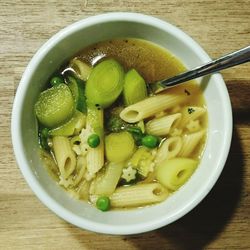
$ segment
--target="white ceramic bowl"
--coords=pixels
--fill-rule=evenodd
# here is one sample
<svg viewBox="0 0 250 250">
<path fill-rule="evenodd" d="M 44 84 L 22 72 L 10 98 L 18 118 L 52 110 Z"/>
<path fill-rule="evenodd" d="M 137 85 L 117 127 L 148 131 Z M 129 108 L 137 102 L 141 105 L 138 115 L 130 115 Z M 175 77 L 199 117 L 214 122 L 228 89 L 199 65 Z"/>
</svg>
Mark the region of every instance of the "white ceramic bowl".
<svg viewBox="0 0 250 250">
<path fill-rule="evenodd" d="M 75 23 L 65 28 L 55 35 L 42 46 L 33 57 L 24 73 L 15 97 L 12 116 L 12 141 L 17 162 L 26 180 L 33 191 L 42 202 L 59 216 L 69 222 L 81 228 L 102 233 L 123 235 L 141 233 L 162 227 L 178 219 L 190 211 L 204 198 L 214 185 L 222 170 L 228 154 L 232 135 L 232 118 L 231 105 L 225 84 L 221 76 L 217 74 L 210 77 L 208 84 L 204 91 L 209 115 L 209 125 L 207 142 L 202 160 L 197 170 L 186 184 L 178 191 L 164 202 L 160 204 L 148 207 L 126 211 L 117 211 L 101 212 L 87 203 L 73 199 L 60 187 L 50 177 L 43 166 L 38 153 L 37 130 L 36 120 L 33 109 L 35 101 L 50 75 L 64 62 L 81 49 L 99 41 L 119 37 L 130 37 L 146 39 L 167 48 L 189 68 L 202 64 L 210 60 L 209 56 L 194 40 L 177 28 L 168 23 L 149 16 L 133 13 L 109 13 L 88 18 Z"/>
</svg>

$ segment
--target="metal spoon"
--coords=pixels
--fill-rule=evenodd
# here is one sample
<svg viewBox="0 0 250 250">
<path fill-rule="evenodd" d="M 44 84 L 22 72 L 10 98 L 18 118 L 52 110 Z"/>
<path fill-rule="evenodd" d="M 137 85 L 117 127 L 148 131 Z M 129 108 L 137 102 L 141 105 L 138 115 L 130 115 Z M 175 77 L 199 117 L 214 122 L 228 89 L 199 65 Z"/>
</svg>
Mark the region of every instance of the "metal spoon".
<svg viewBox="0 0 250 250">
<path fill-rule="evenodd" d="M 155 83 L 150 84 L 150 87 L 154 93 L 158 93 L 166 89 L 190 80 L 209 74 L 228 68 L 241 64 L 245 63 L 250 61 L 250 46 L 249 46 L 239 50 L 226 55 L 207 63 L 207 64 L 198 67 L 180 74 L 176 76 L 166 79 L 161 80 Z"/>
</svg>

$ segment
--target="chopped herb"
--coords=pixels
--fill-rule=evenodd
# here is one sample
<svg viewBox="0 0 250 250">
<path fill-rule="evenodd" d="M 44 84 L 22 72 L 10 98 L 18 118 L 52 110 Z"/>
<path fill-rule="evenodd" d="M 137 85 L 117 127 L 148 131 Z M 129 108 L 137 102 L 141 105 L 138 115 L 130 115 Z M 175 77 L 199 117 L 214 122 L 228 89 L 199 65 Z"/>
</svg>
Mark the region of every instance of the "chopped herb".
<svg viewBox="0 0 250 250">
<path fill-rule="evenodd" d="M 131 133 L 134 139 L 137 146 L 143 145 L 142 144 L 142 139 L 144 135 L 142 132 L 141 128 L 139 127 L 129 127 L 128 126 L 127 131 Z"/>
<path fill-rule="evenodd" d="M 196 111 L 192 108 L 188 108 L 188 113 L 190 114 Z"/>
<path fill-rule="evenodd" d="M 192 94 L 186 89 L 183 91 L 188 95 Z"/>
<path fill-rule="evenodd" d="M 48 135 L 49 129 L 47 128 L 43 128 L 39 130 L 38 133 L 40 146 L 47 151 L 51 150 L 50 149 L 49 144 L 48 146 L 48 141 L 49 133 Z"/>
</svg>

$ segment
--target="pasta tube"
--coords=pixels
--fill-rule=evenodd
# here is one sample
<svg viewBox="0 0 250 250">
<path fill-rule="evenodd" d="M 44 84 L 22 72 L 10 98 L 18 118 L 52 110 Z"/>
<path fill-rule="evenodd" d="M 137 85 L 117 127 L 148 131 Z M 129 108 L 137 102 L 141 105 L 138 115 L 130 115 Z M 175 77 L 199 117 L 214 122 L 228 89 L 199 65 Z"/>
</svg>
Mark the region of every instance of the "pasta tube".
<svg viewBox="0 0 250 250">
<path fill-rule="evenodd" d="M 205 135 L 205 131 L 203 130 L 200 131 L 195 133 L 189 134 L 184 136 L 182 142 L 183 142 L 182 147 L 178 155 L 184 157 L 188 157 L 194 150 L 204 136 Z"/>
<path fill-rule="evenodd" d="M 77 161 L 76 168 L 76 172 L 74 177 L 73 178 L 73 185 L 76 186 L 78 185 L 84 176 L 86 169 L 86 158 L 82 156 L 78 156 Z"/>
<path fill-rule="evenodd" d="M 141 206 L 150 204 L 160 202 L 166 199 L 169 193 L 168 192 L 161 184 L 157 183 L 151 183 L 147 184 L 141 184 L 125 187 L 121 187 L 117 188 L 115 192 L 110 196 L 111 204 L 112 207 L 130 207 Z"/>
<path fill-rule="evenodd" d="M 77 192 L 79 196 L 79 198 L 84 200 L 88 200 L 89 196 L 89 194 L 90 182 L 86 180 L 83 180 L 79 185 Z"/>
<path fill-rule="evenodd" d="M 92 194 L 101 195 L 105 195 L 109 196 L 110 195 L 114 192 L 122 173 L 122 171 L 124 164 L 125 163 L 121 162 L 119 163 L 109 163 L 106 168 L 105 171 L 105 173 L 98 176 L 92 181 L 90 189 L 90 193 Z"/>
<path fill-rule="evenodd" d="M 103 131 L 103 110 L 95 107 L 88 107 L 87 120 L 87 125 L 86 123 L 87 130 L 91 132 L 92 133 L 96 133 L 100 138 L 100 143 L 97 147 L 93 148 L 89 147 L 87 153 L 87 165 L 88 175 L 89 179 L 92 179 L 95 174 L 96 173 L 103 167 L 104 163 L 104 152 Z"/>
<path fill-rule="evenodd" d="M 197 167 L 199 161 L 187 158 L 173 158 L 175 159 L 166 160 L 159 165 L 157 169 L 156 177 L 159 182 L 167 188 L 174 191 L 181 187 L 190 177 L 193 173 Z"/>
<path fill-rule="evenodd" d="M 188 106 L 184 108 L 183 109 L 182 114 L 182 118 L 181 122 L 180 127 L 184 127 L 191 121 L 193 121 L 197 119 L 202 116 L 202 115 L 206 113 L 206 109 L 204 107 L 194 106 Z"/>
<path fill-rule="evenodd" d="M 182 142 L 181 137 L 177 136 L 176 137 L 172 137 L 165 140 L 160 147 L 157 152 L 155 160 L 156 164 L 158 164 L 164 161 L 165 160 L 173 158 L 177 156 L 180 151 L 182 147 Z"/>
<path fill-rule="evenodd" d="M 121 119 L 122 119 L 127 122 L 132 123 L 138 122 L 146 118 L 154 115 L 166 109 L 174 107 L 174 106 L 179 104 L 186 100 L 188 98 L 185 94 L 181 94 L 173 93 L 171 94 L 161 94 L 151 97 L 148 98 L 136 103 L 129 106 L 122 110 L 120 114 Z"/>
<path fill-rule="evenodd" d="M 200 121 L 198 120 L 192 120 L 187 124 L 186 129 L 187 127 L 188 131 L 192 133 L 192 132 L 196 132 L 200 130 L 201 130 L 201 128 Z"/>
<path fill-rule="evenodd" d="M 76 157 L 72 149 L 68 138 L 63 136 L 54 136 L 53 138 L 52 136 L 53 148 L 53 149 L 55 156 L 59 169 L 60 172 L 63 179 L 67 179 L 72 173 L 75 169 L 76 165 Z"/>
<path fill-rule="evenodd" d="M 181 113 L 176 113 L 176 114 L 165 116 L 160 118 L 156 118 L 152 120 L 149 121 L 146 125 L 146 130 L 148 134 L 159 136 L 167 135 L 170 131 L 176 127 L 181 118 Z"/>
</svg>

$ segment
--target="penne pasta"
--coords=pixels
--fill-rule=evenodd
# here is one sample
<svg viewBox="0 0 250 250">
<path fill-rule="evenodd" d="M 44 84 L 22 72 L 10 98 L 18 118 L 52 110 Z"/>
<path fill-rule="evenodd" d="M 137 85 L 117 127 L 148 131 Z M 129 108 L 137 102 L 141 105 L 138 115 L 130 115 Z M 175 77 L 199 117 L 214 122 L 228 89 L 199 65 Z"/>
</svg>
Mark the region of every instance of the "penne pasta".
<svg viewBox="0 0 250 250">
<path fill-rule="evenodd" d="M 182 147 L 178 155 L 179 156 L 187 157 L 190 156 L 190 155 L 198 145 L 202 139 L 205 135 L 205 131 L 203 130 L 200 131 L 195 133 L 189 134 L 184 136 L 182 140 Z"/>
<path fill-rule="evenodd" d="M 204 107 L 192 106 L 187 106 L 183 108 L 182 113 L 182 117 L 180 125 L 180 127 L 184 127 L 191 121 L 193 121 L 199 118 L 206 113 L 206 109 Z"/>
<path fill-rule="evenodd" d="M 73 152 L 68 138 L 63 136 L 55 136 L 52 138 L 53 148 L 53 149 L 55 156 L 59 169 L 62 178 L 67 179 L 72 173 L 75 169 L 76 165 L 76 157 L 74 152 Z"/>
<path fill-rule="evenodd" d="M 103 110 L 99 110 L 96 108 L 89 108 L 88 106 L 87 122 L 86 126 L 87 131 L 90 131 L 90 134 L 93 133 L 97 134 L 100 138 L 100 144 L 96 147 L 94 148 L 88 147 L 87 152 L 87 171 L 88 169 L 87 178 L 88 180 L 92 179 L 97 172 L 103 167 L 104 163 L 104 148 L 103 127 Z"/>
<path fill-rule="evenodd" d="M 110 196 L 111 204 L 112 207 L 129 207 L 142 206 L 151 204 L 159 202 L 165 200 L 169 193 L 168 192 L 161 184 L 157 183 L 151 183 L 147 184 L 141 184 L 125 187 L 121 187 L 117 188 L 115 192 Z"/>
<path fill-rule="evenodd" d="M 150 134 L 158 136 L 163 136 L 169 134 L 171 130 L 173 130 L 178 124 L 181 119 L 181 113 L 176 113 L 176 114 L 165 116 L 160 118 L 156 118 L 152 120 L 149 121 L 146 125 L 146 131 L 149 135 Z"/>
<path fill-rule="evenodd" d="M 80 199 L 87 200 L 89 199 L 89 194 L 90 182 L 86 180 L 83 180 L 79 185 L 77 191 L 78 194 Z"/>
<path fill-rule="evenodd" d="M 122 173 L 122 171 L 124 164 L 125 163 L 121 162 L 119 163 L 110 163 L 107 165 L 104 173 L 98 176 L 92 181 L 90 189 L 90 194 L 103 195 L 109 196 L 110 195 L 115 191 L 117 185 Z"/>
<path fill-rule="evenodd" d="M 122 110 L 120 114 L 121 119 L 122 119 L 127 122 L 132 123 L 139 122 L 139 121 L 154 115 L 157 113 L 169 108 L 171 108 L 185 101 L 188 97 L 184 94 L 177 94 L 174 93 L 170 94 L 161 94 L 154 96 L 150 97 L 139 102 L 129 106 Z"/>
<path fill-rule="evenodd" d="M 191 120 L 186 126 L 187 130 L 192 133 L 201 130 L 200 120 L 199 122 L 199 120 Z"/>
<path fill-rule="evenodd" d="M 86 171 L 87 164 L 86 163 L 86 158 L 82 156 L 78 156 L 77 159 L 77 161 L 75 173 L 73 179 L 73 186 L 77 186 L 83 178 Z"/>
<path fill-rule="evenodd" d="M 103 167 L 104 163 L 104 145 L 103 141 L 101 141 L 99 146 L 95 148 L 88 148 L 87 157 L 87 162 L 88 178 L 89 180 L 93 178 L 96 173 Z"/>
<path fill-rule="evenodd" d="M 182 147 L 182 141 L 180 136 L 175 136 L 177 137 L 171 137 L 165 140 L 160 147 L 157 152 L 155 160 L 156 164 L 159 164 L 164 161 L 164 160 L 173 158 L 177 156 L 180 151 Z"/>
<path fill-rule="evenodd" d="M 195 170 L 198 164 L 198 162 L 199 161 L 188 158 L 172 158 L 174 159 L 167 160 L 163 162 L 158 166 L 157 170 L 156 177 L 158 180 L 162 185 L 170 190 L 174 191 L 181 187 L 184 183 L 188 180 Z"/>
</svg>

